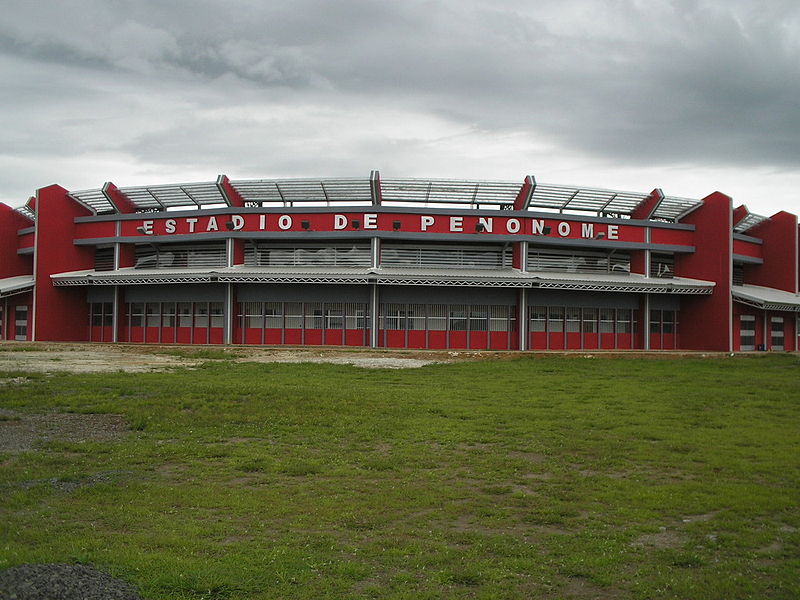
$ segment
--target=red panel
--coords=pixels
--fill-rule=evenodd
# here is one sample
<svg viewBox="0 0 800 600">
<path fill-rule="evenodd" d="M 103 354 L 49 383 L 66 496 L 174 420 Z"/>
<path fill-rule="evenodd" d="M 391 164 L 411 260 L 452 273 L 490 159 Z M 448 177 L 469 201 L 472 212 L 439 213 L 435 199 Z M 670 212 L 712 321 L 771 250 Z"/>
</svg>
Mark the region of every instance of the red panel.
<svg viewBox="0 0 800 600">
<path fill-rule="evenodd" d="M 669 350 L 676 348 L 676 336 L 673 334 L 662 334 L 662 349 Z"/>
<path fill-rule="evenodd" d="M 557 333 L 549 333 L 549 349 L 553 349 L 558 350 L 564 349 L 565 343 L 564 335 L 561 331 Z"/>
<path fill-rule="evenodd" d="M 702 243 L 702 239 L 699 235 L 699 231 L 691 231 L 671 229 L 653 228 L 651 231 L 651 242 L 654 244 L 663 244 L 683 246 L 695 246 Z M 690 223 L 688 217 L 681 223 Z"/>
<path fill-rule="evenodd" d="M 412 348 L 416 348 L 421 349 L 426 347 L 426 338 L 425 331 L 415 330 L 410 330 L 408 333 L 408 343 L 407 347 Z"/>
<path fill-rule="evenodd" d="M 262 330 L 255 328 L 245 328 L 244 331 L 244 344 L 251 344 L 260 345 L 262 342 Z M 276 330 L 278 331 L 278 338 L 280 341 L 280 330 Z M 267 330 L 270 332 L 274 330 Z"/>
<path fill-rule="evenodd" d="M 295 345 L 299 345 L 303 343 L 302 338 L 302 329 L 285 329 L 284 334 L 285 344 Z M 280 330 L 266 330 L 267 334 L 271 331 L 276 332 L 280 335 Z M 271 344 L 274 343 L 280 343 L 280 337 L 278 337 L 278 341 L 274 342 L 266 342 Z"/>
<path fill-rule="evenodd" d="M 324 339 L 326 345 L 343 345 L 343 331 L 340 329 L 326 329 L 324 333 Z"/>
<path fill-rule="evenodd" d="M 160 327 L 151 327 L 149 326 L 145 328 L 145 343 L 158 343 L 159 339 Z"/>
<path fill-rule="evenodd" d="M 761 238 L 763 241 L 762 250 L 764 261 L 763 265 L 754 265 L 747 270 L 745 283 L 773 288 L 796 293 L 798 266 L 797 260 L 798 242 L 798 225 L 796 216 L 786 212 L 779 212 L 760 224 L 748 230 L 746 234 Z"/>
<path fill-rule="evenodd" d="M 617 347 L 620 349 L 633 349 L 632 340 L 632 335 L 627 333 L 621 333 L 617 335 Z"/>
<path fill-rule="evenodd" d="M 401 348 L 405 347 L 405 331 L 395 330 L 385 330 L 386 347 L 390 347 Z"/>
<path fill-rule="evenodd" d="M 176 342 L 182 344 L 190 344 L 192 341 L 192 328 L 186 327 L 177 327 L 177 337 Z"/>
<path fill-rule="evenodd" d="M 739 255 L 757 258 L 763 258 L 762 246 L 756 243 L 733 239 L 733 253 Z"/>
<path fill-rule="evenodd" d="M 431 349 L 443 349 L 447 348 L 447 331 L 440 331 L 429 331 L 428 336 L 428 347 Z"/>
<path fill-rule="evenodd" d="M 304 344 L 309 345 L 322 345 L 322 329 L 306 329 L 304 337 Z"/>
<path fill-rule="evenodd" d="M 689 214 L 683 221 L 696 225 L 696 251 L 690 254 L 676 255 L 674 272 L 679 276 L 717 282 L 711 295 L 705 296 L 684 296 L 681 301 L 681 317 L 684 322 L 694 324 L 682 334 L 681 341 L 683 348 L 698 350 L 730 351 L 732 347 L 730 332 L 731 306 L 731 292 L 730 288 L 732 264 L 731 252 L 732 240 L 732 214 L 731 199 L 723 194 L 716 192 L 703 199 L 703 205 Z"/>
<path fill-rule="evenodd" d="M 467 349 L 467 331 L 449 331 L 449 347 L 457 349 Z"/>
<path fill-rule="evenodd" d="M 174 327 L 166 327 L 161 329 L 161 343 L 175 343 L 175 331 Z"/>
<path fill-rule="evenodd" d="M 531 349 L 539 350 L 543 350 L 547 349 L 548 345 L 547 340 L 548 334 L 544 332 L 534 332 L 530 334 L 529 347 Z"/>
<path fill-rule="evenodd" d="M 116 236 L 116 224 L 113 220 L 100 222 L 75 223 L 75 239 L 109 238 Z"/>
<path fill-rule="evenodd" d="M 31 227 L 34 223 L 16 211 L 4 204 L 0 203 L 0 279 L 22 275 L 30 275 L 34 272 L 31 256 L 19 256 L 16 252 L 23 240 L 18 240 L 17 231 L 21 229 Z M 33 234 L 27 234 L 21 237 L 31 242 L 25 246 L 33 245 Z"/>
<path fill-rule="evenodd" d="M 363 346 L 368 345 L 364 340 L 369 338 L 365 335 L 365 331 L 360 329 L 349 329 L 345 331 L 345 339 L 344 344 L 350 346 Z"/>
<path fill-rule="evenodd" d="M 595 333 L 583 333 L 583 348 L 586 350 L 597 350 L 599 341 L 599 336 Z M 570 349 L 575 348 L 570 341 Z M 569 335 L 574 335 L 570 333 Z"/>
<path fill-rule="evenodd" d="M 488 332 L 479 331 L 475 331 L 470 333 L 469 340 L 469 349 L 487 349 L 489 346 L 489 339 Z"/>
<path fill-rule="evenodd" d="M 224 344 L 224 328 L 218 327 L 211 327 L 209 333 L 210 338 L 208 343 L 212 344 Z"/>
<path fill-rule="evenodd" d="M 577 332 L 566 332 L 566 349 L 581 349 L 582 346 L 581 341 L 581 333 Z M 585 335 L 591 335 L 590 333 Z"/>
<path fill-rule="evenodd" d="M 99 326 L 90 326 L 90 341 L 95 342 L 100 342 L 104 341 L 103 338 L 103 327 Z"/>
<path fill-rule="evenodd" d="M 17 249 L 31 249 L 34 247 L 35 237 L 34 233 L 33 232 L 22 235 L 19 235 L 17 239 L 18 240 Z"/>
<path fill-rule="evenodd" d="M 663 345 L 662 334 L 652 333 L 650 335 L 650 348 L 656 350 L 663 349 Z"/>
<path fill-rule="evenodd" d="M 142 327 L 132 327 L 130 330 L 129 341 L 133 343 L 140 343 L 144 341 L 144 331 Z"/>
<path fill-rule="evenodd" d="M 94 248 L 79 247 L 73 244 L 75 229 L 74 218 L 89 215 L 90 211 L 67 196 L 67 190 L 55 185 L 37 190 L 37 233 L 39 241 L 36 256 L 36 281 L 33 322 L 35 338 L 40 341 L 81 341 L 86 339 L 88 333 L 85 323 L 80 319 L 68 318 L 72 315 L 87 314 L 86 289 L 79 287 L 54 287 L 50 276 L 56 273 L 94 268 Z"/>
<path fill-rule="evenodd" d="M 615 338 L 615 334 L 611 333 L 600 333 L 600 347 L 603 349 L 614 349 L 616 342 Z"/>
<path fill-rule="evenodd" d="M 268 328 L 264 330 L 264 344 L 271 345 L 278 345 L 282 344 L 283 333 L 282 329 L 274 328 Z M 299 341 L 289 341 L 294 339 L 301 340 L 301 331 L 296 329 L 287 330 L 286 341 L 287 344 L 299 344 Z M 261 342 L 259 337 L 257 342 L 254 343 L 260 344 Z"/>
<path fill-rule="evenodd" d="M 489 333 L 489 348 L 495 350 L 505 350 L 509 349 L 509 332 L 493 331 Z"/>
<path fill-rule="evenodd" d="M 208 344 L 208 328 L 193 328 L 193 344 Z"/>
</svg>

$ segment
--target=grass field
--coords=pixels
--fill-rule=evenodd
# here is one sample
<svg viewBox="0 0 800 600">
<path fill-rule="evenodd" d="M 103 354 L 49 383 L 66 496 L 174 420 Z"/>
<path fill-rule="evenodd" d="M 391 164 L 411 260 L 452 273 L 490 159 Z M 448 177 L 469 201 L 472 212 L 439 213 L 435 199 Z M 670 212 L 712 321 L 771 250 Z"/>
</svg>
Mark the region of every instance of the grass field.
<svg viewBox="0 0 800 600">
<path fill-rule="evenodd" d="M 790 354 L 719 359 L 646 359 L 534 357 L 437 365 L 407 370 L 372 370 L 321 364 L 252 364 L 210 359 L 197 369 L 148 374 L 36 375 L 0 387 L 6 432 L 22 414 L 53 412 L 122 414 L 131 431 L 104 441 L 48 441 L 29 451 L 0 454 L 0 568 L 31 562 L 88 562 L 134 584 L 145 598 L 642 598 L 719 599 L 800 598 L 800 360 Z"/>
</svg>

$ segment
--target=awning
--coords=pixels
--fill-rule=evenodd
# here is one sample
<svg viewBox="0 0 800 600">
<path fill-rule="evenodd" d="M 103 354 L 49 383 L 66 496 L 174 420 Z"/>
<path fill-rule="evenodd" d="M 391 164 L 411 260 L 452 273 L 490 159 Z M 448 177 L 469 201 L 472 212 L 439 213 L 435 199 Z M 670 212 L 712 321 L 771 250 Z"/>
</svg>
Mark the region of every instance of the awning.
<svg viewBox="0 0 800 600">
<path fill-rule="evenodd" d="M 592 291 L 679 294 L 703 295 L 712 294 L 715 282 L 678 277 L 664 278 L 646 277 L 640 274 L 624 273 L 584 273 L 548 272 L 541 271 L 526 274 L 533 279 L 533 286 L 542 289 L 558 289 Z"/>
<path fill-rule="evenodd" d="M 34 285 L 34 279 L 32 275 L 27 275 L 23 276 L 20 276 L 2 279 L 0 279 L 0 298 L 4 298 L 10 296 L 27 292 L 33 289 Z"/>
<path fill-rule="evenodd" d="M 710 294 L 715 286 L 713 282 L 683 278 L 649 278 L 636 274 L 609 274 L 548 272 L 524 272 L 513 268 L 498 269 L 388 268 L 348 267 L 271 267 L 236 266 L 207 269 L 137 269 L 132 267 L 111 271 L 78 271 L 51 275 L 54 286 L 119 285 L 145 285 L 179 283 L 281 283 L 360 284 L 442 286 L 507 287 L 590 291 L 671 294 Z"/>
<path fill-rule="evenodd" d="M 800 312 L 800 297 L 796 294 L 772 288 L 750 285 L 742 285 L 740 286 L 732 286 L 732 296 L 735 301 L 758 308 L 768 310 Z"/>
</svg>

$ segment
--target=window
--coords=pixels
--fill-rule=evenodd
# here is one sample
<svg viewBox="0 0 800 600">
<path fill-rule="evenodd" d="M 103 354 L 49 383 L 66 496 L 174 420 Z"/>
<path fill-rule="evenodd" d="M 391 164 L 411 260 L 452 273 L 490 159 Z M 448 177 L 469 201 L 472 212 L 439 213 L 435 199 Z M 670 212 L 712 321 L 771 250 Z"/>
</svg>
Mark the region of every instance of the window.
<svg viewBox="0 0 800 600">
<path fill-rule="evenodd" d="M 469 326 L 471 331 L 488 331 L 488 311 L 486 306 L 472 306 L 470 309 Z"/>
<path fill-rule="evenodd" d="M 192 303 L 188 302 L 181 302 L 177 304 L 178 316 L 178 326 L 188 328 L 192 327 L 193 323 Z"/>
<path fill-rule="evenodd" d="M 224 328 L 224 302 L 210 302 L 210 313 L 211 317 L 210 322 L 210 326 L 213 328 Z"/>
<path fill-rule="evenodd" d="M 547 316 L 547 307 L 541 306 L 535 306 L 530 308 L 530 332 L 546 332 Z"/>
<path fill-rule="evenodd" d="M 598 319 L 598 309 L 594 308 L 583 308 L 583 333 L 597 333 Z"/>
<path fill-rule="evenodd" d="M 20 341 L 25 341 L 27 338 L 28 316 L 28 305 L 21 305 L 16 307 L 15 312 L 15 340 Z"/>
<path fill-rule="evenodd" d="M 784 350 L 784 321 L 783 317 L 771 317 L 770 323 L 771 343 L 771 350 L 781 351 Z"/>
<path fill-rule="evenodd" d="M 755 350 L 756 336 L 755 329 L 756 317 L 753 315 L 740 315 L 740 351 L 751 351 Z"/>
<path fill-rule="evenodd" d="M 142 327 L 144 324 L 144 303 L 130 303 L 129 305 L 130 327 Z"/>
<path fill-rule="evenodd" d="M 160 307 L 159 303 L 146 303 L 146 323 L 147 327 L 161 327 L 160 311 Z"/>
<path fill-rule="evenodd" d="M 614 321 L 615 317 L 614 313 L 614 309 L 603 308 L 599 310 L 600 316 L 600 324 L 599 329 L 600 333 L 614 333 Z"/>
<path fill-rule="evenodd" d="M 162 305 L 162 327 L 169 327 L 171 328 L 175 326 L 176 306 L 176 302 L 163 302 Z"/>
<path fill-rule="evenodd" d="M 559 333 L 564 331 L 564 307 L 549 307 L 548 312 L 548 331 L 552 333 L 556 332 Z"/>
<path fill-rule="evenodd" d="M 264 313 L 264 327 L 272 329 L 283 329 L 283 303 L 279 302 L 265 302 L 263 307 Z"/>
<path fill-rule="evenodd" d="M 467 331 L 467 306 L 463 305 L 451 305 L 449 309 L 449 331 Z"/>
</svg>

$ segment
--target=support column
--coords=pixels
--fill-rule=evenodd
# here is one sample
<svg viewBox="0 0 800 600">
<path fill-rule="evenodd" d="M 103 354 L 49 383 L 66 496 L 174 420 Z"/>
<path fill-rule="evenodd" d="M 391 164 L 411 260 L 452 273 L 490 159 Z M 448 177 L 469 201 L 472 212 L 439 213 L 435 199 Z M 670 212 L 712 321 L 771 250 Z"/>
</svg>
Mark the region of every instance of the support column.
<svg viewBox="0 0 800 600">
<path fill-rule="evenodd" d="M 528 288 L 521 288 L 519 295 L 517 320 L 517 324 L 519 336 L 519 350 L 524 351 L 528 349 Z"/>
<path fill-rule="evenodd" d="M 373 282 L 371 285 L 371 297 L 370 302 L 371 306 L 370 311 L 370 348 L 378 348 L 378 331 L 379 317 L 378 313 L 379 309 L 379 291 L 377 282 Z"/>
<path fill-rule="evenodd" d="M 643 350 L 651 350 L 650 337 L 650 293 L 645 293 L 643 298 L 642 307 L 643 316 L 641 320 L 643 329 Z"/>
</svg>

